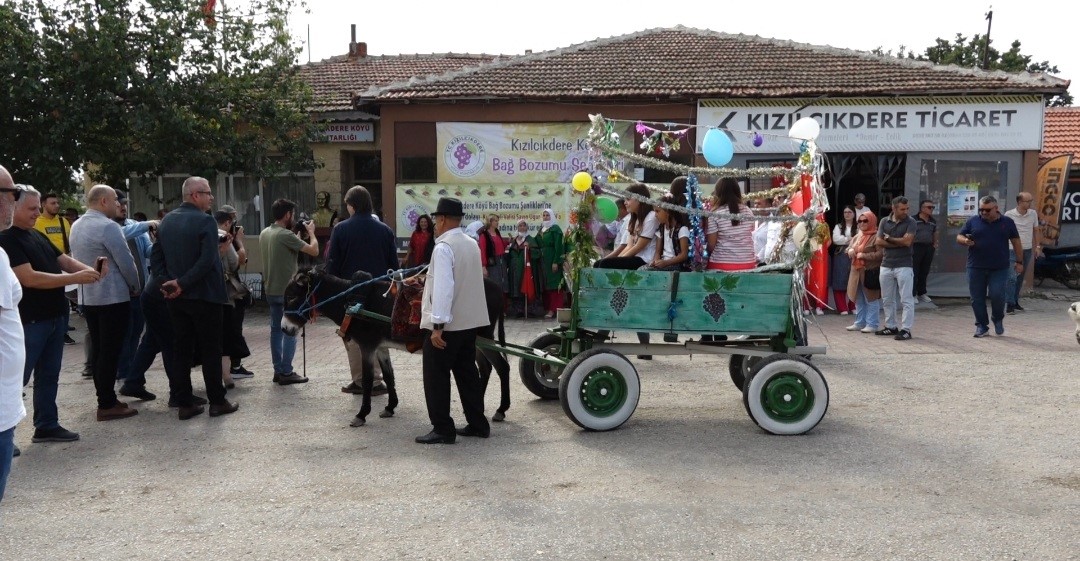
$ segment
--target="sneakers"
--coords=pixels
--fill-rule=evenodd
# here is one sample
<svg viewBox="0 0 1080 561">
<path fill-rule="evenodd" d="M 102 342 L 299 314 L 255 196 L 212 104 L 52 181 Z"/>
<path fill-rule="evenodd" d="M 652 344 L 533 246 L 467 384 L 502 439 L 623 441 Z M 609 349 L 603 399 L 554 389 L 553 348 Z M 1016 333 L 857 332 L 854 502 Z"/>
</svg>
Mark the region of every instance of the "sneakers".
<svg viewBox="0 0 1080 561">
<path fill-rule="evenodd" d="M 891 328 L 887 327 L 882 329 L 881 329 L 874 332 L 875 335 L 884 336 L 894 336 L 898 334 L 898 330 Z"/>
<path fill-rule="evenodd" d="M 979 325 L 977 326 L 973 337 L 977 338 L 981 338 L 986 337 L 989 333 L 988 327 Z"/>
<path fill-rule="evenodd" d="M 1004 334 L 1005 330 L 1004 328 L 1003 321 L 994 321 L 995 334 L 1000 336 Z"/>
<path fill-rule="evenodd" d="M 861 326 L 856 323 L 854 323 L 844 328 L 848 331 L 857 331 L 861 330 L 865 326 Z"/>
<path fill-rule="evenodd" d="M 70 335 L 66 334 L 64 336 L 64 344 L 67 345 L 74 345 L 77 343 L 76 342 Z"/>
<path fill-rule="evenodd" d="M 1025 309 L 1018 303 L 1017 303 L 1013 305 L 1013 308 L 1017 311 L 1025 311 Z"/>
<path fill-rule="evenodd" d="M 849 315 L 850 312 L 846 311 L 842 311 L 838 314 L 841 315 Z"/>
<path fill-rule="evenodd" d="M 241 365 L 235 368 L 230 368 L 230 374 L 234 380 L 239 379 L 245 379 L 254 377 L 254 373 L 248 370 Z"/>
<path fill-rule="evenodd" d="M 273 382 L 274 382 L 280 385 L 286 385 L 304 383 L 308 382 L 308 378 L 300 375 L 294 372 L 283 374 L 274 373 Z"/>
<path fill-rule="evenodd" d="M 896 340 L 908 340 L 912 338 L 910 331 L 901 328 L 894 338 Z"/>
<path fill-rule="evenodd" d="M 32 442 L 36 443 L 47 442 L 72 442 L 80 439 L 79 434 L 60 427 L 51 429 L 36 429 L 32 437 Z"/>
<path fill-rule="evenodd" d="M 924 295 L 919 295 L 917 298 L 917 302 L 920 303 L 932 303 L 932 302 L 931 298 L 926 294 L 922 294 Z"/>
<path fill-rule="evenodd" d="M 1011 315 L 1015 314 L 1016 310 L 1016 306 L 1012 304 L 1007 304 L 1005 313 Z"/>
<path fill-rule="evenodd" d="M 869 326 L 865 326 L 867 327 L 863 327 L 860 331 L 862 333 L 874 333 L 876 332 L 876 328 Z"/>
<path fill-rule="evenodd" d="M 816 308 L 815 313 L 817 315 L 824 315 L 824 310 L 821 308 Z"/>
</svg>

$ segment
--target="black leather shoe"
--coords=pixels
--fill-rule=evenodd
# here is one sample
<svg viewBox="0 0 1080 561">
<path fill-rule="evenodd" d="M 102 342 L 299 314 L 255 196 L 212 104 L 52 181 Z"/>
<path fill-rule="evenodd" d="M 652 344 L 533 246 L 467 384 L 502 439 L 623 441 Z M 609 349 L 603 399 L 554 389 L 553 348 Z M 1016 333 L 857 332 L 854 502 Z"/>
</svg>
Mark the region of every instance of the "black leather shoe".
<svg viewBox="0 0 1080 561">
<path fill-rule="evenodd" d="M 476 428 L 471 425 L 467 425 L 466 427 L 462 428 L 456 430 L 457 435 L 469 437 L 489 438 L 490 434 L 490 430 L 486 431 L 482 431 Z"/>
<path fill-rule="evenodd" d="M 53 429 L 36 429 L 32 437 L 32 442 L 36 443 L 45 442 L 72 442 L 80 439 L 79 434 L 65 429 L 61 426 Z"/>
<path fill-rule="evenodd" d="M 148 391 L 144 387 L 140 388 L 130 389 L 122 387 L 118 392 L 121 395 L 129 397 L 133 397 L 143 401 L 150 401 L 156 399 L 156 395 Z"/>
<path fill-rule="evenodd" d="M 204 407 L 200 405 L 194 405 L 190 406 L 179 407 L 178 414 L 179 420 L 187 420 L 199 415 L 205 411 Z"/>
<path fill-rule="evenodd" d="M 217 404 L 211 404 L 209 407 L 209 417 L 216 417 L 233 413 L 239 409 L 239 402 L 232 402 L 224 401 L 223 403 Z"/>
<path fill-rule="evenodd" d="M 437 433 L 434 430 L 425 435 L 416 437 L 415 442 L 423 444 L 454 444 L 456 440 L 456 434 L 444 435 Z"/>
<path fill-rule="evenodd" d="M 21 456 L 21 451 L 18 446 L 14 446 L 13 451 L 13 458 Z"/>
<path fill-rule="evenodd" d="M 201 397 L 197 395 L 193 395 L 191 401 L 191 406 L 198 406 L 205 405 L 208 403 L 206 399 Z M 183 406 L 174 398 L 170 398 L 168 404 L 169 408 L 177 408 Z"/>
</svg>

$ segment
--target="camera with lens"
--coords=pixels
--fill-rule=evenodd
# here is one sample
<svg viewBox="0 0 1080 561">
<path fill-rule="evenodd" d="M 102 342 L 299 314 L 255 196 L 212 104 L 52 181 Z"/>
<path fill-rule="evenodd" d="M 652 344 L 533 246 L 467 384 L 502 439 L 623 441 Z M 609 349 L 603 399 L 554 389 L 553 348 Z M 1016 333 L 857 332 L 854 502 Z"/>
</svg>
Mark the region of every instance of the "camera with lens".
<svg viewBox="0 0 1080 561">
<path fill-rule="evenodd" d="M 301 213 L 298 218 L 295 222 L 293 228 L 293 232 L 302 237 L 305 237 L 307 232 L 306 229 L 311 220 L 305 213 Z"/>
</svg>

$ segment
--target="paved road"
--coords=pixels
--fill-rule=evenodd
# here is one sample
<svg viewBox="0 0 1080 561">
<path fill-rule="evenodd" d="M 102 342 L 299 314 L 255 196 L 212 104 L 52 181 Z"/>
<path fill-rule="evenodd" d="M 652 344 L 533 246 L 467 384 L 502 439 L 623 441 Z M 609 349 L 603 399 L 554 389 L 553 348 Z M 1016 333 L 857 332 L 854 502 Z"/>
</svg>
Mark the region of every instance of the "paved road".
<svg viewBox="0 0 1080 561">
<path fill-rule="evenodd" d="M 628 423 L 613 433 L 584 433 L 563 415 L 558 403 L 535 400 L 513 376 L 513 406 L 490 440 L 465 439 L 452 446 L 419 446 L 411 438 L 428 430 L 417 356 L 394 352 L 403 401 L 394 419 L 371 417 L 366 428 L 347 427 L 360 399 L 338 391 L 348 377 L 344 352 L 325 320 L 307 331 L 308 385 L 281 387 L 269 383 L 266 315 L 249 317 L 247 332 L 255 354 L 246 364 L 259 375 L 229 393 L 243 404 L 237 415 L 179 422 L 162 400 L 144 404 L 134 419 L 103 423 L 93 421 L 93 385 L 77 375 L 81 346 L 68 347 L 59 400 L 62 422 L 83 436 L 72 444 L 32 444 L 26 422 L 15 434 L 24 456 L 17 459 L 0 515 L 0 559 L 348 559 L 393 558 L 470 559 L 664 558 L 779 559 L 1080 559 L 1080 386 L 1077 375 L 1080 353 L 1063 301 L 1031 300 L 1027 312 L 1006 318 L 1007 336 L 973 340 L 970 309 L 961 302 L 918 313 L 913 340 L 905 342 L 843 331 L 850 317 L 820 316 L 811 342 L 828 342 L 830 354 L 814 359 L 830 383 L 831 405 L 823 422 L 807 436 L 767 436 L 750 421 L 721 359 L 699 356 L 636 361 L 643 383 L 640 405 Z M 543 329 L 541 321 L 510 321 L 510 340 L 525 342 Z M 150 373 L 150 389 L 165 394 L 163 372 Z"/>
</svg>

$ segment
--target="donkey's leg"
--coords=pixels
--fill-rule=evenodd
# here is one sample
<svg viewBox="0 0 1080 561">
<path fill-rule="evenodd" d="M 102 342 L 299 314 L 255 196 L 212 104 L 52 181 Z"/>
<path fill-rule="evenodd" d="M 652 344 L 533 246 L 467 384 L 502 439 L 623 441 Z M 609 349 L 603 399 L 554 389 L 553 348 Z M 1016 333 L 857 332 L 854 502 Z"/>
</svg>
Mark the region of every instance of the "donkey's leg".
<svg viewBox="0 0 1080 561">
<path fill-rule="evenodd" d="M 493 421 L 499 422 L 505 420 L 505 413 L 510 406 L 509 365 L 501 353 L 491 350 L 485 349 L 480 351 L 477 362 L 481 372 L 481 381 L 486 393 L 487 384 L 493 367 L 500 379 L 500 404 L 492 418 Z"/>
<path fill-rule="evenodd" d="M 380 417 L 387 418 L 394 416 L 394 410 L 399 402 L 396 390 L 396 382 L 393 367 L 391 363 L 388 350 L 384 347 L 379 347 L 376 353 L 383 375 L 383 380 L 386 385 L 388 394 L 388 403 L 383 412 L 380 413 Z"/>
<path fill-rule="evenodd" d="M 362 377 L 361 381 L 362 395 L 362 405 L 351 425 L 355 427 L 362 426 L 366 423 L 366 418 L 371 410 L 371 394 L 373 385 L 374 373 L 374 358 L 373 349 L 367 349 L 361 345 L 362 357 Z"/>
</svg>

